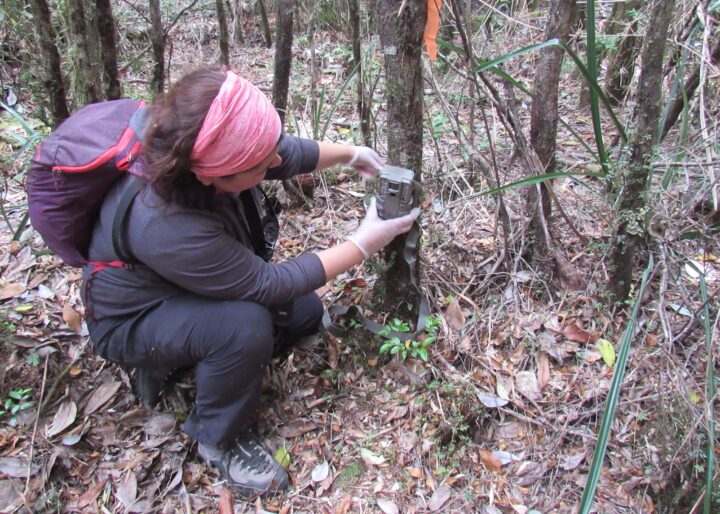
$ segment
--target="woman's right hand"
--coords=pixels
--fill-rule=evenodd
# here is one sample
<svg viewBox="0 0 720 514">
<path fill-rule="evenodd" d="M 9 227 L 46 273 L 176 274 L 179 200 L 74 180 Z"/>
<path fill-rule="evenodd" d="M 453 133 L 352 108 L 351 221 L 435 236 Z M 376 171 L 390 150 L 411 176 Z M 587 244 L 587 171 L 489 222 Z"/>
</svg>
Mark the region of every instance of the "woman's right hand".
<svg viewBox="0 0 720 514">
<path fill-rule="evenodd" d="M 397 236 L 409 231 L 420 213 L 420 209 L 416 207 L 407 215 L 393 219 L 383 220 L 378 217 L 376 203 L 376 198 L 372 197 L 369 208 L 363 221 L 356 231 L 348 239 L 357 246 L 366 258 L 377 252 L 388 244 Z"/>
</svg>

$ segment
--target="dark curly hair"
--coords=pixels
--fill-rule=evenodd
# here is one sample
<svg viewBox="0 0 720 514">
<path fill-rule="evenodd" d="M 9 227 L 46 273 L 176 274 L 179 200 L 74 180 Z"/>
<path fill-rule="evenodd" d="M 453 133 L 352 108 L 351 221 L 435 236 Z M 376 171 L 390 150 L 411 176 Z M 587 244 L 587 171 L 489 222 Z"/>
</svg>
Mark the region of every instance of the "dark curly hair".
<svg viewBox="0 0 720 514">
<path fill-rule="evenodd" d="M 226 68 L 218 66 L 199 68 L 187 74 L 174 84 L 168 92 L 157 99 L 152 106 L 149 127 L 144 143 L 144 152 L 151 183 L 155 191 L 164 201 L 194 208 L 210 209 L 213 204 L 214 188 L 203 185 L 191 170 L 190 165 L 192 149 L 205 118 L 226 77 Z"/>
</svg>

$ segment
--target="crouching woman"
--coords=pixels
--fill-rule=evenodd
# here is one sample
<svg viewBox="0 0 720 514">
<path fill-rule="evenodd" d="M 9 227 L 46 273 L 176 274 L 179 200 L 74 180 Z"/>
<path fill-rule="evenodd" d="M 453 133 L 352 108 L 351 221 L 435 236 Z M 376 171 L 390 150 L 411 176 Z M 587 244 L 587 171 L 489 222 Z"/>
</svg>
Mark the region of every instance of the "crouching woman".
<svg viewBox="0 0 720 514">
<path fill-rule="evenodd" d="M 418 212 L 392 220 L 379 220 L 373 202 L 357 231 L 339 245 L 277 263 L 264 261 L 264 238 L 258 232 L 257 213 L 251 192 L 264 179 L 283 179 L 338 164 L 348 164 L 371 176 L 382 166 L 379 157 L 369 148 L 316 142 L 281 134 L 280 118 L 267 97 L 257 88 L 234 73 L 219 67 L 197 69 L 182 78 L 150 108 L 143 163 L 150 178 L 129 206 L 122 229 L 126 250 L 139 264 L 132 266 L 86 266 L 84 285 L 90 335 L 98 355 L 135 370 L 135 379 L 151 404 L 157 401 L 161 381 L 172 369 L 194 367 L 197 387 L 196 405 L 182 426 L 185 432 L 198 441 L 198 454 L 219 470 L 242 495 L 278 491 L 288 486 L 287 473 L 263 446 L 250 427 L 259 402 L 262 374 L 277 343 L 292 344 L 319 329 L 323 308 L 314 290 L 388 244 L 394 237 L 409 230 Z M 137 181 L 129 175 L 118 182 L 106 197 L 93 232 L 89 253 L 90 262 L 112 263 L 120 260 L 113 247 L 113 221 L 117 210 Z"/>
</svg>

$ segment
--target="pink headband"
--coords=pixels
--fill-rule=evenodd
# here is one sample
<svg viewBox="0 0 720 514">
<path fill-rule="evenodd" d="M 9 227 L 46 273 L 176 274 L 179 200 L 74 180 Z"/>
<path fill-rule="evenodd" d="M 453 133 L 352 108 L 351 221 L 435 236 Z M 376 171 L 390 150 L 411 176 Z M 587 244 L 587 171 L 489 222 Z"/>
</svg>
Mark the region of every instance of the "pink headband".
<svg viewBox="0 0 720 514">
<path fill-rule="evenodd" d="M 208 111 L 191 153 L 191 169 L 197 176 L 212 177 L 225 176 L 250 169 L 266 158 L 277 144 L 281 133 L 281 123 L 278 113 L 266 95 L 249 82 L 228 70 L 226 79 Z"/>
</svg>

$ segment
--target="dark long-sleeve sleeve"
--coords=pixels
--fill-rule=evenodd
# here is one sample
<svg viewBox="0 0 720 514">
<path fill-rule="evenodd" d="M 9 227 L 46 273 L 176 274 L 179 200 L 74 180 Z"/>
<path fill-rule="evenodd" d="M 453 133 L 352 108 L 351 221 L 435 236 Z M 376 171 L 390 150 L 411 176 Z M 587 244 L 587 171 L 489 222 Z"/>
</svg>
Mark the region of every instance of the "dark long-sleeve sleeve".
<svg viewBox="0 0 720 514">
<path fill-rule="evenodd" d="M 288 179 L 298 174 L 311 172 L 316 169 L 319 157 L 319 147 L 317 142 L 312 140 L 287 135 L 283 135 L 278 152 L 282 160 L 282 164 L 275 168 L 271 168 L 267 174 L 266 179 L 275 180 L 283 180 Z"/>
</svg>

